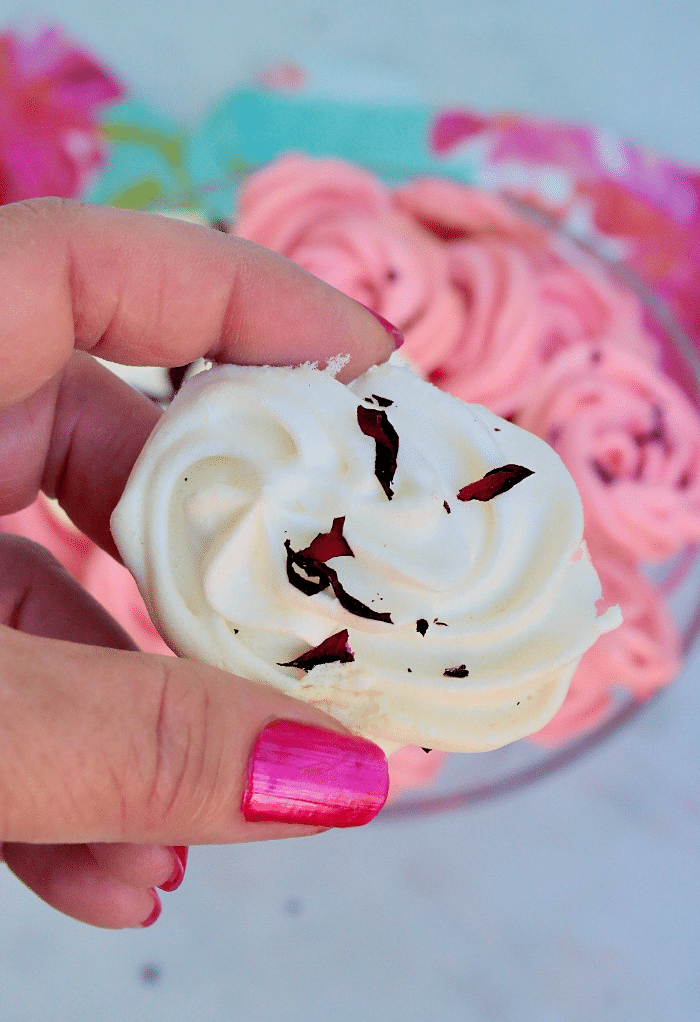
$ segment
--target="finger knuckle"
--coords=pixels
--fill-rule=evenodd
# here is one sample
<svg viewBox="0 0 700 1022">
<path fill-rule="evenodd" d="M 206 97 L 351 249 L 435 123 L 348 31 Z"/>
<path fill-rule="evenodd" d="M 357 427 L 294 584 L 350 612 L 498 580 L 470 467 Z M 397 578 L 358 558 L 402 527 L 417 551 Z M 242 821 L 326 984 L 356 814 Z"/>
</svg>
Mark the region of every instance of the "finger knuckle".
<svg viewBox="0 0 700 1022">
<path fill-rule="evenodd" d="M 179 663 L 164 657 L 160 669 L 160 680 L 152 718 L 152 754 L 145 801 L 149 831 L 167 831 L 183 826 L 189 826 L 208 796 L 210 786 L 212 755 L 210 736 L 212 732 L 212 709 L 209 691 L 203 680 L 184 674 Z"/>
<path fill-rule="evenodd" d="M 79 213 L 84 204 L 78 200 L 52 196 L 46 196 L 21 200 L 13 204 L 12 214 L 21 220 L 38 221 L 49 224 L 72 219 Z"/>
</svg>

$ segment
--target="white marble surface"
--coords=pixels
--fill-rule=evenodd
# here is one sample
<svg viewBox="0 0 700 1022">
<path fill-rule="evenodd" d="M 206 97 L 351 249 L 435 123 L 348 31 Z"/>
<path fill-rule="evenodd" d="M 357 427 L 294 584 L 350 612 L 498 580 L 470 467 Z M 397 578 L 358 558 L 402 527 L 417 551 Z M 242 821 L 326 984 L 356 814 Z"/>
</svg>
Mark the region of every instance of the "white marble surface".
<svg viewBox="0 0 700 1022">
<path fill-rule="evenodd" d="M 626 731 L 582 763 L 517 796 L 463 813 L 402 824 L 377 821 L 359 832 L 334 832 L 311 839 L 227 848 L 194 849 L 182 889 L 164 897 L 163 916 L 151 931 L 114 933 L 91 930 L 54 913 L 0 871 L 0 1022 L 63 1022 L 67 1019 L 244 1022 L 464 1020 L 474 1022 L 693 1022 L 700 1019 L 700 658 L 696 655 L 682 679 Z M 520 110 L 595 122 L 676 157 L 700 163 L 700 5 L 694 0 L 668 5 L 628 0 L 542 0 L 537 5 L 521 0 L 359 0 L 348 6 L 320 0 L 274 0 L 257 4 L 134 0 L 66 0 L 21 6 L 0 0 L 0 25 L 20 16 L 55 19 L 124 74 L 142 94 L 172 114 L 192 121 L 222 92 L 274 57 L 313 54 L 317 61 L 365 64 L 376 82 L 405 80 L 407 90 L 431 100 Z"/>
</svg>

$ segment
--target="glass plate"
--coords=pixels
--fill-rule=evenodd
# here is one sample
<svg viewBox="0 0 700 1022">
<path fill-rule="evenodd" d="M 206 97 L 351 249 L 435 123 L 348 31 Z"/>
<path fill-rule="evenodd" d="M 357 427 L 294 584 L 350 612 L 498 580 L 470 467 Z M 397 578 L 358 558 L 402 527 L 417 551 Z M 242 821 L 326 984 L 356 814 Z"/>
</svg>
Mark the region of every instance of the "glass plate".
<svg viewBox="0 0 700 1022">
<path fill-rule="evenodd" d="M 588 755 L 625 727 L 665 693 L 662 688 L 650 698 L 642 701 L 623 691 L 613 692 L 613 705 L 607 717 L 585 733 L 552 747 L 539 746 L 524 739 L 490 752 L 469 754 L 450 754 L 434 780 L 426 787 L 406 789 L 387 803 L 377 821 L 387 823 L 438 813 L 462 810 L 526 788 Z M 542 213 L 511 199 L 517 211 L 552 229 L 556 250 L 575 265 L 593 264 L 598 270 L 605 269 L 623 286 L 631 289 L 642 303 L 648 326 L 661 345 L 661 367 L 688 395 L 696 407 L 700 407 L 700 363 L 695 348 L 665 303 L 626 267 L 609 259 L 547 220 Z M 684 664 L 700 633 L 700 546 L 688 546 L 670 561 L 646 572 L 663 595 L 681 634 Z M 242 178 L 217 180 L 206 187 L 159 202 L 153 209 L 167 215 L 176 215 L 185 206 L 201 203 L 206 209 L 207 195 L 231 193 L 231 202 Z"/>
</svg>

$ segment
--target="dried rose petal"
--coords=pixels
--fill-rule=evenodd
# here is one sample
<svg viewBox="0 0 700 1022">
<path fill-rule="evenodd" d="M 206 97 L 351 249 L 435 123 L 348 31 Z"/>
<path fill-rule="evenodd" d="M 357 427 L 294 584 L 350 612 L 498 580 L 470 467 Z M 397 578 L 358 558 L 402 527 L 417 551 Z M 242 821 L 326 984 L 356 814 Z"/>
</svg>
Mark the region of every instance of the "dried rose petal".
<svg viewBox="0 0 700 1022">
<path fill-rule="evenodd" d="M 330 636 L 320 644 L 287 663 L 282 663 L 278 666 L 293 667 L 308 671 L 320 664 L 329 663 L 346 663 L 354 661 L 354 655 L 348 645 L 348 630 L 342 630 Z"/>
<path fill-rule="evenodd" d="M 372 394 L 372 396 L 381 407 L 387 407 L 393 405 L 393 400 L 385 398 L 376 394 Z"/>
<path fill-rule="evenodd" d="M 284 545 L 287 551 L 286 569 L 289 582 L 306 595 L 313 596 L 330 586 L 342 607 L 357 616 L 393 624 L 390 613 L 375 611 L 345 591 L 335 571 L 321 560 L 312 556 L 307 553 L 318 540 L 321 548 L 328 547 L 336 552 L 327 556 L 338 556 L 339 539 L 345 542 L 341 535 L 343 519 L 335 519 L 333 528 L 329 534 L 319 534 L 309 547 L 302 551 L 294 551 L 289 540 L 285 540 Z M 340 526 L 336 528 L 336 522 L 340 522 Z M 297 568 L 303 571 L 303 576 Z M 332 536 L 333 542 L 328 538 Z"/>
<path fill-rule="evenodd" d="M 377 612 L 354 597 L 345 591 L 337 577 L 337 573 L 331 568 L 326 567 L 330 583 L 336 597 L 342 606 L 351 613 L 368 619 L 380 621 L 387 623 L 393 623 L 389 612 Z"/>
<path fill-rule="evenodd" d="M 418 619 L 416 623 L 416 630 L 423 636 L 425 636 L 429 626 L 427 619 Z"/>
<path fill-rule="evenodd" d="M 286 569 L 289 582 L 306 595 L 314 595 L 326 589 L 330 582 L 324 565 L 320 562 L 292 550 L 290 541 L 286 540 L 284 544 L 287 550 Z M 300 574 L 295 568 L 300 567 L 306 574 L 316 578 L 316 582 Z"/>
<path fill-rule="evenodd" d="M 469 676 L 469 672 L 464 664 L 462 664 L 457 667 L 447 669 L 443 672 L 444 676 L 449 677 L 461 678 Z"/>
<path fill-rule="evenodd" d="M 399 441 L 398 434 L 389 421 L 385 411 L 367 408 L 359 404 L 357 411 L 357 418 L 361 431 L 375 440 L 376 449 L 375 462 L 375 474 L 389 500 L 393 497 L 393 491 L 390 486 L 396 470 Z"/>
<path fill-rule="evenodd" d="M 330 533 L 321 533 L 315 537 L 310 546 L 300 552 L 300 556 L 305 556 L 317 561 L 324 562 L 334 557 L 343 556 L 354 557 L 354 553 L 342 534 L 345 517 L 334 518 Z"/>
<path fill-rule="evenodd" d="M 493 469 L 486 473 L 484 477 L 465 486 L 457 493 L 457 498 L 463 501 L 475 500 L 487 501 L 508 490 L 529 476 L 533 474 L 533 471 L 522 466 L 509 464 L 499 468 Z"/>
</svg>

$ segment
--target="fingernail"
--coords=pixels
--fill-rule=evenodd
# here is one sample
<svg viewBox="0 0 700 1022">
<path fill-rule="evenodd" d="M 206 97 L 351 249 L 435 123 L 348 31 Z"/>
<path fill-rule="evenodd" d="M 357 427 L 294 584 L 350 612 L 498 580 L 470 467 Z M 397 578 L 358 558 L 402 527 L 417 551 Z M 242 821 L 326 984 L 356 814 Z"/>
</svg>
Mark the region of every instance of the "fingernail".
<svg viewBox="0 0 700 1022">
<path fill-rule="evenodd" d="M 247 821 L 278 821 L 336 827 L 361 826 L 374 818 L 386 801 L 388 789 L 388 769 L 385 755 L 379 747 L 365 739 L 289 720 L 277 720 L 265 727 L 257 737 L 248 765 L 247 785 L 242 804 L 243 815 Z"/>
<path fill-rule="evenodd" d="M 181 884 L 184 878 L 187 860 L 188 846 L 176 846 L 172 848 L 173 858 L 173 870 L 168 880 L 159 885 L 159 889 L 167 893 L 175 891 Z"/>
<path fill-rule="evenodd" d="M 392 339 L 396 350 L 401 347 L 404 343 L 405 338 L 401 332 L 397 327 L 371 308 L 362 303 L 358 303 L 375 317 Z"/>
<path fill-rule="evenodd" d="M 152 911 L 145 921 L 141 924 L 142 928 L 146 928 L 152 926 L 159 918 L 162 910 L 162 906 L 159 898 L 155 890 L 152 890 L 154 898 L 154 906 Z"/>
</svg>

